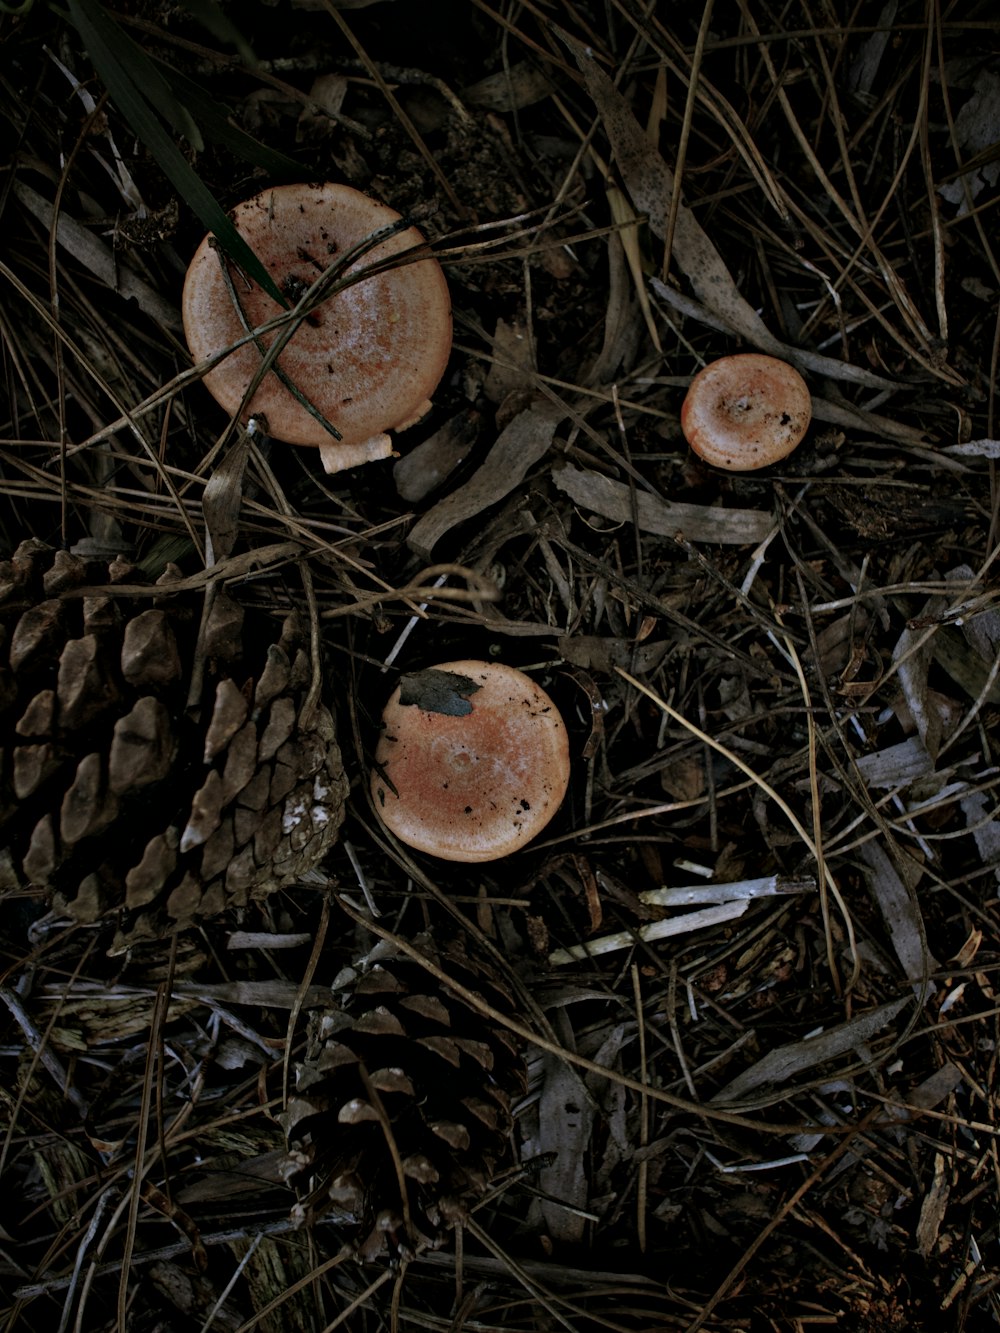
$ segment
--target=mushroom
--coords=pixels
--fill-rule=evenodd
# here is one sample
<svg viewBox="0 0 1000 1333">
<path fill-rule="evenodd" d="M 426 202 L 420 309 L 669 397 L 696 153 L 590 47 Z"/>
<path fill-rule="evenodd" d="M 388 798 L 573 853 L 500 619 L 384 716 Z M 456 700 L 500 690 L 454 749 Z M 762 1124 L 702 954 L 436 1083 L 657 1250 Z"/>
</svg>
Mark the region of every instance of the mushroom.
<svg viewBox="0 0 1000 1333">
<path fill-rule="evenodd" d="M 728 356 L 707 365 L 694 377 L 681 407 L 681 427 L 689 445 L 701 458 L 713 466 L 734 470 L 753 470 L 773 464 L 789 455 L 803 439 L 811 419 L 810 392 L 801 375 L 789 364 L 768 355 L 751 353 Z"/>
<path fill-rule="evenodd" d="M 567 733 L 560 714 L 549 696 L 523 672 L 499 663 L 461 659 L 403 677 L 386 706 L 370 784 L 374 802 L 385 824 L 407 845 L 448 861 L 483 862 L 506 856 L 535 837 L 554 815 L 567 789 L 570 765 Z"/>
<path fill-rule="evenodd" d="M 243 419 L 262 415 L 272 436 L 291 444 L 318 446 L 327 473 L 393 454 L 387 430 L 404 430 L 426 413 L 450 355 L 452 331 L 448 288 L 440 265 L 431 257 L 385 269 L 333 294 L 307 313 L 276 361 L 285 382 L 271 369 L 243 409 Z M 231 219 L 292 306 L 335 260 L 380 229 L 400 220 L 400 214 L 345 185 L 280 185 L 235 207 Z M 196 362 L 214 357 L 283 312 L 275 300 L 228 261 L 210 234 L 202 242 L 189 267 L 183 290 L 182 313 L 187 344 Z M 207 388 L 231 416 L 239 411 L 274 331 L 233 351 L 203 376 Z M 421 233 L 411 226 L 379 243 L 346 269 L 351 275 L 424 243 Z M 339 440 L 292 394 L 290 383 L 341 436 Z"/>
</svg>

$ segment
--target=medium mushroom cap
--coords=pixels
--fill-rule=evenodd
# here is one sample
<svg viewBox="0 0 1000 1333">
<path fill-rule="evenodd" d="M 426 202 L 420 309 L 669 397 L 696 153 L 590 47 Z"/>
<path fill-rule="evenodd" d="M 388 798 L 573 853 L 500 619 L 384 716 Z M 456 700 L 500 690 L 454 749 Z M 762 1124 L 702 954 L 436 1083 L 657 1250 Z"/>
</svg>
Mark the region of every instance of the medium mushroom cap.
<svg viewBox="0 0 1000 1333">
<path fill-rule="evenodd" d="M 800 374 L 789 364 L 768 355 L 750 353 L 725 357 L 706 366 L 693 379 L 681 408 L 681 428 L 692 449 L 710 465 L 731 470 L 756 470 L 787 457 L 803 439 L 812 417 L 809 389 Z"/>
<path fill-rule="evenodd" d="M 332 295 L 304 318 L 277 361 L 282 373 L 343 436 L 339 443 L 270 370 L 242 416 L 263 415 L 274 438 L 295 444 L 320 446 L 328 472 L 392 452 L 385 431 L 410 426 L 430 408 L 429 398 L 443 374 L 451 349 L 451 314 L 447 284 L 439 264 L 430 258 L 382 271 Z M 236 206 L 230 217 L 292 306 L 338 257 L 401 215 L 346 185 L 280 185 Z M 221 267 L 225 261 L 248 327 L 257 328 L 283 313 L 277 303 L 224 257 L 211 235 L 204 239 L 190 265 L 183 289 L 182 314 L 187 343 L 196 362 L 214 356 L 247 335 Z M 203 377 L 208 390 L 231 415 L 236 413 L 261 362 L 261 352 L 250 343 L 229 355 Z M 416 228 L 409 228 L 375 246 L 346 270 L 354 273 L 425 242 Z M 267 347 L 276 335 L 262 334 L 260 344 Z"/>
<path fill-rule="evenodd" d="M 483 862 L 509 855 L 538 834 L 555 813 L 568 787 L 570 765 L 567 733 L 559 713 L 549 696 L 521 671 L 496 663 L 463 659 L 404 677 L 386 706 L 370 784 L 375 804 L 386 825 L 406 844 L 448 861 Z"/>
</svg>

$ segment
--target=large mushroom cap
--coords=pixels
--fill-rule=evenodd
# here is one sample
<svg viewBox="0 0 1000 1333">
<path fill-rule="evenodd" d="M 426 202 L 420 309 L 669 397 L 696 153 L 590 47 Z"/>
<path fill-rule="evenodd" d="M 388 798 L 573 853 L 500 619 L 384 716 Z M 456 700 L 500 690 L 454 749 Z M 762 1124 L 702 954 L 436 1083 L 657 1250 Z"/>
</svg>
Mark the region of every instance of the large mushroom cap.
<svg viewBox="0 0 1000 1333">
<path fill-rule="evenodd" d="M 694 377 L 681 408 L 681 427 L 690 447 L 710 465 L 731 470 L 753 470 L 773 464 L 789 455 L 804 437 L 811 419 L 811 398 L 805 381 L 791 365 L 768 355 L 749 353 L 728 356 L 707 365 Z"/>
<path fill-rule="evenodd" d="M 406 844 L 446 860 L 472 862 L 493 860 L 513 852 L 533 838 L 550 821 L 565 793 L 569 778 L 569 754 L 566 728 L 551 698 L 524 673 L 500 664 L 464 659 L 404 677 L 386 705 L 371 781 L 372 796 L 384 822 Z"/>
<path fill-rule="evenodd" d="M 339 444 L 271 371 L 264 379 L 243 416 L 264 415 L 271 435 L 293 444 L 321 446 L 328 471 L 392 452 L 385 431 L 409 426 L 430 407 L 429 398 L 444 372 L 451 346 L 451 315 L 447 284 L 438 262 L 428 258 L 371 276 L 328 298 L 305 318 L 277 362 L 286 377 L 343 436 Z M 230 216 L 240 232 L 292 305 L 337 257 L 401 215 L 346 185 L 281 185 L 238 205 Z M 189 267 L 183 291 L 182 312 L 187 343 L 196 362 L 213 357 L 247 333 L 224 276 L 222 253 L 210 235 L 204 239 Z M 235 351 L 204 377 L 206 386 L 230 415 L 237 412 L 262 356 L 252 343 Z M 249 327 L 257 328 L 283 313 L 275 301 L 230 263 L 231 282 Z M 421 233 L 411 227 L 381 243 L 351 266 L 352 273 L 423 243 Z M 274 334 L 261 336 L 266 346 Z"/>
</svg>

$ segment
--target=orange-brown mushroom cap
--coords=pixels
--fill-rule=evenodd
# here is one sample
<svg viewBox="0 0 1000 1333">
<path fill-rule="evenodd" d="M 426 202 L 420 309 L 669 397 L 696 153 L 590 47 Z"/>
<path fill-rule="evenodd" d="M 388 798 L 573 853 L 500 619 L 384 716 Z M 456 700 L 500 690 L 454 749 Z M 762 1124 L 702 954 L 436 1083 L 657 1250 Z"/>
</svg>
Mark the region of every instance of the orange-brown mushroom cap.
<svg viewBox="0 0 1000 1333">
<path fill-rule="evenodd" d="M 386 825 L 407 845 L 449 861 L 480 862 L 507 856 L 539 833 L 555 813 L 567 789 L 570 767 L 567 732 L 552 699 L 522 671 L 496 663 L 463 659 L 403 678 L 386 706 L 370 784 L 375 805 Z"/>
<path fill-rule="evenodd" d="M 429 400 L 443 373 L 452 347 L 449 291 L 439 263 L 429 258 L 385 270 L 332 295 L 304 318 L 278 359 L 283 374 L 343 436 L 339 443 L 272 372 L 267 373 L 242 416 L 263 415 L 273 437 L 294 444 L 320 446 L 327 471 L 392 453 L 387 431 L 411 425 L 430 408 Z M 280 185 L 235 207 L 231 220 L 292 305 L 339 256 L 401 216 L 346 185 Z M 187 343 L 196 362 L 211 358 L 247 335 L 224 275 L 222 251 L 208 235 L 193 258 L 184 283 L 182 313 Z M 261 361 L 261 351 L 250 343 L 234 351 L 203 377 L 207 388 L 230 414 L 236 414 Z M 276 302 L 232 264 L 228 266 L 231 281 L 249 328 L 258 328 L 283 313 Z M 424 243 L 420 232 L 411 227 L 380 243 L 350 266 L 349 274 Z M 268 346 L 275 334 L 261 335 L 261 345 Z"/>
<path fill-rule="evenodd" d="M 787 457 L 803 439 L 811 419 L 811 398 L 805 381 L 791 365 L 769 355 L 751 353 L 726 356 L 706 366 L 694 377 L 681 408 L 681 427 L 693 451 L 712 466 L 733 470 L 756 470 Z"/>
</svg>

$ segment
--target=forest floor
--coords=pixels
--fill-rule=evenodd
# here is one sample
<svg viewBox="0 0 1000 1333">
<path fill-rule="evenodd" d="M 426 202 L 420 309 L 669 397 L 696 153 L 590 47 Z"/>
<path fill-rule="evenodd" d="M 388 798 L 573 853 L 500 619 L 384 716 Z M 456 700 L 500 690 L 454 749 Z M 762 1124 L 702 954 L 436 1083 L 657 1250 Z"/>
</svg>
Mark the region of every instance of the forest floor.
<svg viewBox="0 0 1000 1333">
<path fill-rule="evenodd" d="M 169 938 L 116 948 L 117 907 L 59 912 L 38 888 L 0 864 L 0 1321 L 4 1330 L 738 1330 L 989 1330 L 1000 1325 L 998 978 L 1000 971 L 1000 654 L 997 363 L 1000 346 L 1000 24 L 993 2 L 719 0 L 699 7 L 626 0 L 248 0 L 236 6 L 37 1 L 0 12 L 3 155 L 0 263 L 0 560 L 31 538 L 89 560 L 121 557 L 153 580 L 172 562 L 189 580 L 204 570 L 208 483 L 235 437 L 191 367 L 178 314 L 185 270 L 206 229 L 192 204 L 194 179 L 226 209 L 284 179 L 348 182 L 415 221 L 444 265 L 454 311 L 454 350 L 430 415 L 394 441 L 400 458 L 326 477 L 316 451 L 253 440 L 226 556 L 212 577 L 271 614 L 295 604 L 312 623 L 350 787 L 341 839 L 304 883 L 200 920 Z M 455 927 L 492 954 L 512 1001 L 482 1021 L 518 1031 L 528 1073 L 503 1174 L 445 1242 L 365 1263 L 335 1215 L 293 1225 L 294 1192 L 272 1170 L 286 1146 L 278 1116 L 303 1048 L 311 997 L 374 943 L 363 922 L 371 914 L 381 933 L 408 942 Z M 564 713 L 573 766 L 567 799 L 540 838 L 515 856 L 470 867 L 406 851 L 384 831 L 367 792 L 379 715 L 398 674 L 471 657 L 526 669 Z M 756 472 L 719 472 L 694 457 L 679 428 L 685 387 L 706 362 L 753 349 L 797 364 L 813 396 L 812 427 L 786 461 Z M 136 77 L 153 135 L 75 26 L 109 36 L 112 60 L 129 71 L 129 40 L 191 82 L 174 128 Z"/>
</svg>

